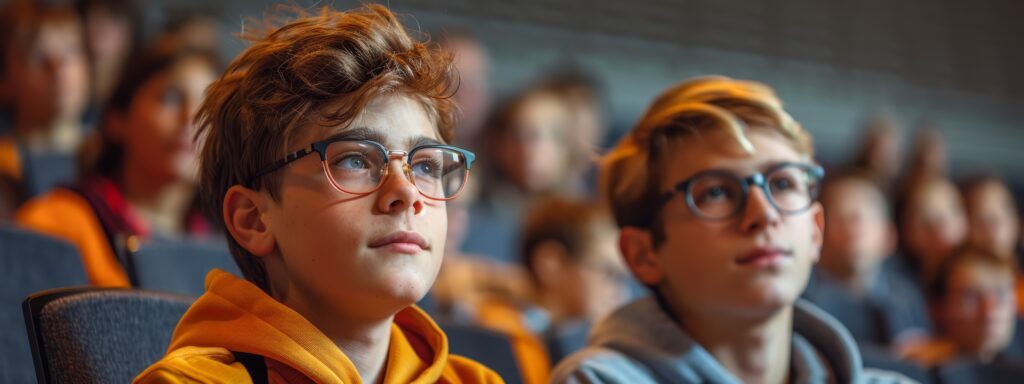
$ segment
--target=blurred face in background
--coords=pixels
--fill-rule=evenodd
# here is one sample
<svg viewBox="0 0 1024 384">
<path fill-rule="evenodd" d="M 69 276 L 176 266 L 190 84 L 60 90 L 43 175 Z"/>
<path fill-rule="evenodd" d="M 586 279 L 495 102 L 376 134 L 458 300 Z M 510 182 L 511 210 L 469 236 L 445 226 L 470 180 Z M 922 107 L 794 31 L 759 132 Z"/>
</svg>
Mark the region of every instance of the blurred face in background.
<svg viewBox="0 0 1024 384">
<path fill-rule="evenodd" d="M 970 224 L 969 240 L 972 245 L 988 250 L 1002 257 L 1012 258 L 1015 250 L 1020 228 L 1015 203 L 1009 189 L 1001 182 L 997 180 L 988 180 L 967 190 L 964 197 Z"/>
<path fill-rule="evenodd" d="M 950 253 L 967 238 L 967 224 L 958 190 L 950 181 L 940 178 L 934 178 L 922 182 L 912 189 L 907 204 L 903 226 L 903 234 L 907 249 L 924 266 L 926 273 L 937 268 Z"/>
<path fill-rule="evenodd" d="M 963 260 L 955 265 L 946 282 L 948 292 L 941 304 L 941 314 L 947 336 L 957 343 L 963 353 L 989 360 L 1009 345 L 1014 332 L 1016 309 L 1016 301 L 1014 289 L 1014 275 L 1011 269 L 976 260 Z"/>
<path fill-rule="evenodd" d="M 571 119 L 570 112 L 563 100 L 549 92 L 538 92 L 527 96 L 514 107 L 502 140 L 497 141 L 498 160 L 502 169 L 520 189 L 528 193 L 547 192 L 559 189 L 564 183 L 570 168 L 572 153 L 570 148 L 572 144 L 567 136 Z"/>
<path fill-rule="evenodd" d="M 148 175 L 162 182 L 183 181 L 193 183 L 196 178 L 196 149 L 192 136 L 194 132 L 193 120 L 204 95 L 204 90 L 216 78 L 213 65 L 201 57 L 185 57 L 145 81 L 133 98 L 126 116 L 120 116 L 116 135 L 120 136 L 123 143 L 125 164 L 134 163 L 144 169 Z"/>
<path fill-rule="evenodd" d="M 844 277 L 864 274 L 874 270 L 895 250 L 895 236 L 893 227 L 888 217 L 885 198 L 881 191 L 868 180 L 856 178 L 844 178 L 836 181 L 825 188 L 822 198 L 826 220 L 821 265 L 832 273 Z"/>
<path fill-rule="evenodd" d="M 84 23 L 88 45 L 92 60 L 92 70 L 94 81 L 94 97 L 100 100 L 106 100 L 109 96 L 117 82 L 119 74 L 132 49 L 134 36 L 134 21 L 128 15 L 116 13 L 112 10 L 101 7 L 95 7 L 86 11 Z"/>
<path fill-rule="evenodd" d="M 476 146 L 477 137 L 491 108 L 491 94 L 489 81 L 490 69 L 490 61 L 484 48 L 479 42 L 467 37 L 456 37 L 446 42 L 446 48 L 450 50 L 454 56 L 453 63 L 457 70 L 460 78 L 458 91 L 454 96 L 461 113 L 460 125 L 456 131 L 456 145 L 469 146 Z"/>
<path fill-rule="evenodd" d="M 80 119 L 87 105 L 89 94 L 88 66 L 81 36 L 81 27 L 75 17 L 45 19 L 37 28 L 33 40 L 24 44 L 15 44 L 7 56 L 7 81 L 10 85 L 15 111 L 16 125 L 26 128 L 39 128 L 48 127 L 56 121 L 76 121 Z"/>
<path fill-rule="evenodd" d="M 602 220 L 591 223 L 585 247 L 578 251 L 578 255 L 570 255 L 565 247 L 553 240 L 542 243 L 536 247 L 533 268 L 539 280 L 540 288 L 545 291 L 545 295 L 556 300 L 562 312 L 559 316 L 572 319 L 598 319 L 627 301 L 630 293 L 629 273 L 618 251 L 617 236 L 618 230 L 610 220 Z"/>
</svg>

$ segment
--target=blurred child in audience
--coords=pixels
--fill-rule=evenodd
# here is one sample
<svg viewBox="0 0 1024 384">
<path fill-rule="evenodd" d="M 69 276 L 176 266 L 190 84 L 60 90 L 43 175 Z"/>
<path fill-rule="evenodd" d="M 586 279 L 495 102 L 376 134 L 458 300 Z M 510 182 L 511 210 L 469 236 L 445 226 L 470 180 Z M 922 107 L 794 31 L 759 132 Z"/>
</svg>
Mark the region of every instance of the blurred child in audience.
<svg viewBox="0 0 1024 384">
<path fill-rule="evenodd" d="M 1021 274 L 1020 256 L 1017 252 L 1021 227 L 1016 204 L 1013 195 L 1008 187 L 1000 178 L 992 176 L 983 176 L 967 182 L 962 189 L 964 204 L 970 224 L 968 242 L 974 247 L 984 249 L 1010 261 L 1019 275 Z M 1017 283 L 1018 309 L 1024 315 L 1024 276 L 1018 276 Z"/>
<path fill-rule="evenodd" d="M 959 192 L 952 182 L 941 176 L 919 178 L 908 186 L 902 201 L 900 224 L 901 240 L 903 246 L 904 258 L 895 266 L 898 271 L 914 281 L 923 291 L 932 284 L 944 259 L 967 238 L 968 227 Z"/>
<path fill-rule="evenodd" d="M 937 366 L 957 358 L 967 358 L 986 363 L 1002 360 L 1018 360 L 1024 357 L 1024 350 L 1020 337 L 1015 337 L 1017 322 L 1014 283 L 1016 274 L 1011 263 L 986 249 L 968 246 L 960 249 L 944 263 L 939 272 L 932 290 L 933 307 L 940 335 L 937 339 L 907 351 L 907 357 L 926 366 Z"/>
<path fill-rule="evenodd" d="M 210 88 L 199 114 L 197 138 L 203 138 L 200 164 L 201 198 L 229 235 L 227 244 L 246 279 L 215 269 L 207 277 L 207 292 L 196 301 L 177 325 L 166 356 L 136 377 L 136 382 L 203 382 L 346 383 L 450 383 L 501 382 L 494 372 L 466 358 L 450 355 L 445 334 L 430 317 L 413 305 L 427 293 L 435 279 L 444 254 L 447 227 L 446 202 L 459 197 L 475 157 L 471 152 L 445 144 L 453 139 L 454 108 L 450 97 L 457 83 L 449 55 L 411 37 L 393 13 L 379 4 L 343 12 L 324 7 L 312 16 L 296 6 L 297 17 L 265 30 L 248 30 L 252 43 Z"/>
<path fill-rule="evenodd" d="M 896 251 L 897 233 L 892 221 L 887 199 L 871 173 L 861 170 L 848 170 L 827 178 L 822 191 L 821 199 L 826 219 L 821 259 L 803 296 L 839 318 L 859 342 L 885 346 L 895 343 L 910 342 L 928 336 L 930 327 L 926 303 L 919 289 L 913 286 L 913 282 L 887 268 L 886 260 Z"/>
<path fill-rule="evenodd" d="M 566 103 L 570 112 L 570 121 L 569 136 L 573 141 L 573 153 L 576 160 L 571 163 L 579 168 L 570 173 L 584 176 L 582 188 L 588 194 L 596 188 L 596 158 L 600 153 L 607 131 L 606 117 L 604 113 L 601 86 L 597 78 L 578 65 L 570 63 L 552 73 L 545 82 L 550 89 L 561 97 Z"/>
<path fill-rule="evenodd" d="M 902 168 L 900 132 L 892 118 L 887 115 L 878 115 L 869 120 L 863 130 L 863 141 L 859 152 L 852 164 L 854 168 L 862 169 L 869 174 L 888 196 L 895 192 L 894 188 Z"/>
<path fill-rule="evenodd" d="M 82 36 L 82 24 L 71 3 L 57 2 L 52 3 L 30 0 L 11 0 L 0 9 L 0 76 L 0 98 L 12 127 L 0 140 L 0 160 L 5 163 L 0 167 L 8 176 L 25 186 L 25 193 L 34 194 L 49 185 L 51 177 L 72 176 L 74 167 L 72 155 L 81 143 L 84 129 L 82 121 L 89 99 L 89 68 Z M 51 154 L 59 155 L 60 160 L 45 169 L 38 169 L 32 165 L 38 157 Z"/>
<path fill-rule="evenodd" d="M 102 109 L 113 92 L 131 54 L 138 50 L 141 37 L 141 25 L 135 1 L 131 0 L 78 0 L 76 5 L 84 23 L 85 38 L 91 70 L 93 106 Z"/>
<path fill-rule="evenodd" d="M 625 302 L 629 294 L 629 276 L 616 247 L 617 231 L 609 214 L 599 206 L 585 201 L 556 197 L 540 199 L 530 209 L 525 220 L 520 243 L 519 253 L 523 264 L 528 271 L 531 288 L 528 296 L 519 300 L 497 297 L 482 303 L 478 311 L 478 320 L 482 325 L 510 334 L 520 363 L 529 382 L 547 382 L 551 363 L 556 363 L 568 354 L 585 346 L 585 337 L 591 323 Z"/>
<path fill-rule="evenodd" d="M 72 187 L 61 187 L 28 202 L 15 215 L 19 224 L 69 241 L 77 246 L 92 284 L 107 286 L 127 286 L 132 282 L 131 269 L 126 269 L 128 254 L 137 248 L 140 241 L 155 236 L 177 237 L 182 235 L 208 232 L 211 228 L 196 208 L 196 151 L 191 139 L 195 129 L 192 122 L 207 86 L 216 76 L 218 64 L 211 52 L 182 49 L 172 37 L 160 41 L 128 65 L 128 71 L 115 89 L 102 116 L 102 124 L 83 148 L 80 157 L 79 183 Z"/>
<path fill-rule="evenodd" d="M 823 171 L 814 161 L 810 135 L 786 112 L 772 90 L 763 84 L 714 76 L 694 79 L 672 87 L 657 98 L 632 131 L 608 155 L 602 166 L 601 189 L 621 230 L 618 243 L 629 270 L 655 294 L 620 307 L 594 327 L 587 348 L 567 358 L 553 372 L 553 383 L 604 383 L 863 382 L 884 378 L 863 369 L 856 344 L 838 321 L 800 298 L 823 242 L 824 218 L 821 206 L 815 200 Z"/>
<path fill-rule="evenodd" d="M 970 227 L 968 241 L 972 246 L 984 249 L 1013 262 L 1017 261 L 1016 251 L 1020 229 L 1020 220 L 1018 216 L 1016 203 L 1010 190 L 1002 180 L 993 176 L 983 176 L 967 182 L 962 189 L 964 205 L 966 209 Z"/>
<path fill-rule="evenodd" d="M 455 138 L 456 144 L 475 150 L 480 144 L 480 135 L 492 106 L 492 93 L 490 85 L 490 59 L 483 43 L 470 34 L 465 32 L 446 33 L 441 43 L 443 48 L 452 53 L 455 67 L 460 75 L 459 87 L 455 95 L 455 101 L 459 108 L 461 113 Z"/>
<path fill-rule="evenodd" d="M 515 250 L 523 213 L 536 198 L 548 195 L 575 195 L 582 189 L 582 176 L 577 172 L 574 137 L 571 132 L 572 114 L 565 99 L 547 87 L 536 86 L 526 90 L 501 106 L 492 117 L 486 128 L 483 149 L 489 155 L 482 165 L 484 172 L 478 201 L 470 209 L 470 230 L 462 249 L 468 253 L 484 255 L 505 263 L 515 263 Z"/>
</svg>

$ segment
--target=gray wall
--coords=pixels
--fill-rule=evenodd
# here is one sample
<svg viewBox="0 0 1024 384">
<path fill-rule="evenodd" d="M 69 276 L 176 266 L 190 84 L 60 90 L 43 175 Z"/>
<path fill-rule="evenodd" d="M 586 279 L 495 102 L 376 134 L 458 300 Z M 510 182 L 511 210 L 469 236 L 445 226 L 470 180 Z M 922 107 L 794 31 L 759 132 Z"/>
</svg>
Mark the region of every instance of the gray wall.
<svg viewBox="0 0 1024 384">
<path fill-rule="evenodd" d="M 1018 147 L 1024 144 L 1024 77 L 1018 69 L 1024 67 L 1024 22 L 1024 2 L 1008 0 L 955 1 L 951 0 L 863 0 L 859 1 L 781 0 L 752 1 L 730 0 L 637 1 L 441 0 L 391 0 L 390 6 L 424 31 L 451 30 L 468 31 L 478 36 L 489 48 L 493 61 L 493 82 L 499 94 L 510 92 L 558 60 L 574 59 L 600 76 L 605 83 L 614 130 L 627 130 L 655 95 L 674 82 L 693 76 L 714 73 L 762 81 L 775 87 L 793 114 L 814 135 L 820 157 L 829 164 L 848 159 L 859 140 L 859 125 L 867 115 L 880 111 L 889 112 L 910 132 L 922 118 L 936 122 L 948 140 L 954 173 L 995 169 L 1019 184 L 1024 183 L 1024 153 Z M 257 16 L 273 2 L 228 0 L 214 4 L 196 1 L 184 2 L 218 7 L 227 31 L 238 32 L 245 16 Z M 359 4 L 353 1 L 326 2 L 343 9 Z M 151 14 L 168 1 L 147 2 Z M 243 47 L 235 40 L 227 39 L 232 54 Z M 325 4 L 300 0 L 297 4 Z"/>
</svg>

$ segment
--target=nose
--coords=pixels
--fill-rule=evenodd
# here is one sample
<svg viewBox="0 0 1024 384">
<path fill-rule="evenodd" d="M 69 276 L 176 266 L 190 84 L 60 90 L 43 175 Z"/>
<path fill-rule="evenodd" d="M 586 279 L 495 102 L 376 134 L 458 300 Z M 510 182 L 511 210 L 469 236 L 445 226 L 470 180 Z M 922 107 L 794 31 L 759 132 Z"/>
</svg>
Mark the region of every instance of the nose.
<svg viewBox="0 0 1024 384">
<path fill-rule="evenodd" d="M 742 215 L 741 227 L 744 232 L 754 232 L 778 225 L 781 219 L 781 213 L 771 202 L 761 187 L 752 184 L 751 186 Z"/>
<path fill-rule="evenodd" d="M 390 214 L 397 213 L 412 209 L 414 215 L 423 211 L 424 205 L 423 198 L 416 186 L 412 183 L 407 166 L 401 154 L 389 154 L 388 171 L 378 193 L 377 208 L 382 212 Z"/>
</svg>

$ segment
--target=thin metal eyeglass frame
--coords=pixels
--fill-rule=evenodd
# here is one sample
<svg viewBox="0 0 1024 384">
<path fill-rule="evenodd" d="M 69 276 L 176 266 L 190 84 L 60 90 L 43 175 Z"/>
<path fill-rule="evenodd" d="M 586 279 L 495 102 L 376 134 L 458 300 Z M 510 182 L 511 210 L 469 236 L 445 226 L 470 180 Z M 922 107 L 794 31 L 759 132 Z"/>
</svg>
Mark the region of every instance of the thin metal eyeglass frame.
<svg viewBox="0 0 1024 384">
<path fill-rule="evenodd" d="M 293 162 L 313 153 L 318 153 L 320 157 L 322 168 L 330 184 L 336 189 L 345 193 L 362 196 L 374 193 L 383 185 L 390 173 L 388 165 L 382 167 L 382 174 L 377 186 L 367 192 L 353 192 L 345 189 L 338 185 L 328 167 L 327 160 L 327 149 L 330 144 L 343 141 L 367 143 L 376 147 L 383 153 L 387 164 L 394 158 L 404 158 L 403 169 L 405 175 L 421 195 L 432 200 L 445 201 L 457 198 L 465 189 L 472 164 L 475 159 L 475 154 L 467 150 L 453 146 L 437 144 L 418 146 L 409 151 L 388 150 L 380 143 L 370 140 L 342 138 L 333 138 L 312 143 L 310 147 L 288 154 L 283 158 L 264 167 L 249 179 L 249 186 L 254 185 L 255 180 L 280 169 Z M 418 150 L 436 148 L 455 151 L 464 157 L 466 161 L 466 168 L 463 176 L 464 182 L 452 196 L 444 198 L 440 198 L 427 195 L 416 184 L 415 180 L 411 175 L 411 162 L 413 157 Z"/>
</svg>

